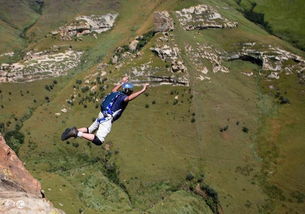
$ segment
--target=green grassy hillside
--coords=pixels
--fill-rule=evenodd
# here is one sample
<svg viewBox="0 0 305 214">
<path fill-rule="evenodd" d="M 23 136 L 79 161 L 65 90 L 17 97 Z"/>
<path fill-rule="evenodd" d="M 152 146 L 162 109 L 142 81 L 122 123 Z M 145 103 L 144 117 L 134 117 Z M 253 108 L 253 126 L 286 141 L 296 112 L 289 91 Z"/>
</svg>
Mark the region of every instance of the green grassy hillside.
<svg viewBox="0 0 305 214">
<path fill-rule="evenodd" d="M 28 18 L 19 22 L 16 16 L 13 20 L 12 11 L 1 15 L 1 38 L 8 42 L 0 44 L 8 51 L 24 46 L 17 56 L 0 58 L 1 62 L 15 62 L 29 50 L 48 50 L 55 45 L 63 49 L 70 48 L 84 52 L 79 66 L 70 70 L 66 76 L 23 83 L 0 83 L 0 131 L 34 176 L 40 180 L 46 197 L 68 214 L 85 213 L 95 214 L 100 213 L 147 213 L 151 214 L 168 213 L 301 213 L 305 212 L 305 179 L 303 171 L 305 149 L 303 143 L 305 137 L 304 122 L 304 75 L 300 70 L 290 73 L 282 68 L 279 79 L 268 78 L 273 70 L 264 70 L 260 61 L 247 57 L 226 61 L 226 55 L 232 55 L 241 50 L 243 43 L 260 44 L 262 51 L 271 52 L 267 47 L 276 47 L 298 55 L 304 58 L 305 54 L 293 44 L 276 37 L 245 17 L 240 9 L 248 8 L 249 2 L 210 0 L 195 0 L 191 1 L 175 0 L 160 1 L 145 0 L 91 1 L 45 1 L 40 11 L 35 10 L 23 1 L 21 5 L 27 8 L 17 14 Z M 64 142 L 60 141 L 60 135 L 65 128 L 73 126 L 88 127 L 99 112 L 99 102 L 125 74 L 133 81 L 151 81 L 153 76 L 160 76 L 187 79 L 188 85 L 162 85 L 153 81 L 148 91 L 130 103 L 123 116 L 115 123 L 105 143 L 110 146 L 110 151 L 81 139 L 70 139 Z M 79 40 L 64 41 L 45 35 L 79 15 L 101 14 L 118 11 L 119 17 L 113 29 L 95 37 L 88 35 Z M 199 4 L 209 4 L 228 20 L 238 22 L 237 28 L 195 30 L 189 31 L 184 30 L 175 11 Z M 175 29 L 167 34 L 145 34 L 153 29 L 153 11 L 168 10 L 175 23 Z M 162 60 L 150 48 L 165 46 L 179 48 L 178 60 L 186 66 L 187 71 L 174 73 L 170 71 L 171 61 Z M 142 46 L 138 54 L 129 52 L 127 46 L 136 37 L 144 34 Z M 268 19 L 271 9 L 264 15 L 276 35 L 280 25 Z M 26 31 L 24 39 L 18 35 L 33 19 L 37 20 Z M 111 63 L 111 57 L 116 54 L 122 57 L 117 64 Z M 228 73 L 212 71 L 220 65 L 228 69 Z M 285 61 L 285 66 L 297 66 L 298 60 Z M 257 2 L 256 10 L 263 11 L 263 2 Z M 219 61 L 213 64 L 209 56 Z M 294 16 L 287 15 L 283 16 L 300 18 L 295 12 Z M 122 54 L 115 51 L 122 46 Z M 295 34 L 302 38 L 301 30 Z M 299 27 L 302 22 L 295 21 Z M 25 15 L 29 10 L 32 15 Z M 1 10 L 9 10 L 0 6 Z"/>
<path fill-rule="evenodd" d="M 65 24 L 70 22 L 74 17 L 81 15 L 87 15 L 94 14 L 99 15 L 114 11 L 118 9 L 119 3 L 118 1 L 101 0 L 103 1 L 92 0 L 86 1 L 82 0 L 72 1 L 49 0 L 39 1 L 30 0 L 16 1 L 11 1 L 1 0 L 0 15 L 0 19 L 1 39 L 0 48 L 5 50 L 12 47 L 21 49 L 30 42 L 31 43 L 36 43 L 41 39 L 48 35 L 52 31 Z M 21 45 L 15 45 L 18 41 Z"/>
<path fill-rule="evenodd" d="M 236 0 L 239 7 L 245 14 L 247 18 L 267 28 L 269 32 L 283 39 L 288 41 L 297 47 L 303 50 L 305 49 L 305 31 L 303 26 L 305 17 L 304 12 L 304 2 L 301 0 L 290 1 L 288 0 L 270 0 L 272 1 L 256 0 L 252 1 L 246 0 Z"/>
</svg>

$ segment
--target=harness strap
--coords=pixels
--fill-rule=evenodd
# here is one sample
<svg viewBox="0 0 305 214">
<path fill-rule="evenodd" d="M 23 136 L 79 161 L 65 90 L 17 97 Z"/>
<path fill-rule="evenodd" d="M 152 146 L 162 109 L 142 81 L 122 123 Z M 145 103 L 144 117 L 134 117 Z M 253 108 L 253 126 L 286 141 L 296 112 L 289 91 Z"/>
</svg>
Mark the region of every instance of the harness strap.
<svg viewBox="0 0 305 214">
<path fill-rule="evenodd" d="M 123 109 L 120 109 L 111 114 L 107 111 L 103 111 L 102 113 L 104 117 L 102 118 L 98 118 L 95 120 L 99 123 L 102 123 L 109 120 L 111 120 Z"/>
</svg>

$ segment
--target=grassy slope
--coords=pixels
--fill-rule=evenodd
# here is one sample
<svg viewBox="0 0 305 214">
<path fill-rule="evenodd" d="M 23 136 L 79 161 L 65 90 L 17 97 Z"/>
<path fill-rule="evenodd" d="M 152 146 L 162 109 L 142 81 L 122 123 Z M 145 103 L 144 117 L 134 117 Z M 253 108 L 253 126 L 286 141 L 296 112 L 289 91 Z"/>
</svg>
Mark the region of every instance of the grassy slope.
<svg viewBox="0 0 305 214">
<path fill-rule="evenodd" d="M 292 43 L 304 51 L 305 45 L 305 30 L 303 26 L 305 17 L 304 12 L 305 7 L 304 5 L 304 1 L 300 0 L 296 0 L 292 1 L 288 0 L 271 0 L 267 1 L 261 0 L 256 0 L 252 1 L 246 0 L 241 0 L 240 5 L 244 8 L 250 8 L 250 2 L 254 2 L 258 4 L 253 11 L 264 14 L 265 21 L 270 25 L 273 33 L 283 39 L 288 41 Z"/>
<path fill-rule="evenodd" d="M 30 6 L 28 0 L 20 1 L 14 1 L 16 0 L 9 1 L 1 0 L 0 3 L 0 43 L 1 53 L 6 51 L 10 51 L 15 49 L 24 47 L 24 39 L 20 37 L 20 35 L 26 27 L 34 23 L 38 16 L 38 15 Z"/>
<path fill-rule="evenodd" d="M 36 18 L 37 18 L 38 14 L 31 8 L 29 0 L 16 1 L 16 0 L 9 1 L 1 0 L 0 3 L 1 4 L 0 11 L 0 19 L 8 24 L 13 27 L 21 31 L 27 26 L 31 25 Z"/>
<path fill-rule="evenodd" d="M 254 154 L 253 141 L 251 137 L 241 131 L 242 126 L 247 124 L 250 129 L 254 131 L 258 126 L 256 118 L 258 114 L 256 106 L 256 82 L 239 73 L 245 69 L 256 72 L 258 68 L 250 64 L 240 62 L 236 62 L 229 65 L 231 69 L 231 74 L 219 74 L 211 75 L 212 83 L 203 82 L 192 77 L 192 84 L 194 99 L 192 107 L 196 113 L 196 119 L 198 138 L 201 148 L 204 170 L 210 184 L 215 187 L 218 192 L 221 196 L 222 205 L 225 212 L 232 213 L 257 213 L 257 207 L 253 206 L 249 209 L 245 205 L 248 201 L 259 206 L 263 203 L 264 197 L 259 187 L 251 182 L 250 176 L 242 176 L 236 172 L 236 167 L 241 167 L 250 166 L 257 173 L 259 167 Z M 223 30 L 213 30 L 209 32 L 196 33 L 182 32 L 176 36 L 181 46 L 185 45 L 185 41 L 193 45 L 198 41 L 204 42 L 208 41 L 210 45 L 224 47 L 228 46 L 234 42 L 238 42 L 238 37 L 233 35 L 239 34 L 238 30 L 228 30 L 233 37 L 230 41 L 218 39 L 220 37 L 225 37 L 229 34 Z M 219 129 L 229 124 L 229 131 L 220 134 Z M 185 58 L 191 68 L 192 63 L 185 54 Z M 196 71 L 191 70 L 191 76 L 197 77 Z M 235 125 L 237 121 L 241 122 L 239 126 Z M 247 36 L 247 31 L 242 33 Z M 241 39 L 248 40 L 245 37 Z"/>
<path fill-rule="evenodd" d="M 166 196 L 170 193 L 169 187 L 182 180 L 192 165 L 198 166 L 192 163 L 197 159 L 184 160 L 183 155 L 185 143 L 189 141 L 194 145 L 190 145 L 191 149 L 190 153 L 186 157 L 191 157 L 197 152 L 195 140 L 179 134 L 184 130 L 189 130 L 191 125 L 186 101 L 188 92 L 183 89 L 176 88 L 181 95 L 186 93 L 185 104 L 174 106 L 170 103 L 174 100 L 174 95 L 171 95 L 172 99 L 166 106 L 162 105 L 170 94 L 170 87 L 164 87 L 153 91 L 149 97 L 143 97 L 130 105 L 129 109 L 138 108 L 141 113 L 136 115 L 133 111 L 129 111 L 115 126 L 113 132 L 117 132 L 121 130 L 127 135 L 125 141 L 117 135 L 111 135 L 109 138 L 123 155 L 119 155 L 117 163 L 119 164 L 121 172 L 121 178 L 134 198 L 134 202 L 139 209 L 147 209 L 150 205 L 159 201 L 161 192 L 155 192 L 154 188 L 164 181 L 170 182 L 164 190 Z M 38 121 L 42 120 L 46 117 L 52 117 L 47 120 L 51 124 L 57 124 L 60 126 L 46 127 L 28 137 L 21 153 L 21 157 L 26 160 L 29 168 L 34 170 L 35 175 L 42 179 L 46 189 L 56 184 L 57 188 L 61 185 L 65 185 L 66 180 L 79 184 L 80 180 L 73 178 L 73 174 L 63 174 L 62 167 L 67 168 L 69 172 L 83 163 L 82 156 L 85 150 L 90 159 L 96 156 L 100 157 L 104 156 L 99 147 L 98 151 L 95 147 L 90 148 L 83 140 L 77 141 L 80 145 L 78 149 L 74 148 L 71 144 L 63 146 L 58 141 L 57 137 L 64 128 L 73 124 L 88 125 L 88 118 L 92 118 L 96 116 L 96 111 L 93 106 L 88 107 L 85 112 L 82 106 L 73 108 L 66 114 L 58 119 L 51 116 L 58 112 L 71 92 L 73 81 L 71 81 L 54 101 L 37 109 L 32 118 L 26 122 L 23 128 L 24 131 L 36 129 L 39 125 Z M 145 2 L 141 4 L 131 4 L 126 2 L 121 12 L 120 20 L 115 29 L 111 32 L 107 33 L 100 38 L 103 42 L 89 51 L 88 55 L 90 63 L 109 52 L 118 41 L 126 41 L 129 35 L 133 33 L 131 30 L 135 23 L 139 24 L 139 17 L 145 17 L 151 14 L 150 10 L 156 7 L 155 5 L 144 10 Z M 157 104 L 151 105 L 150 109 L 153 114 L 149 115 L 151 122 L 155 118 L 159 117 L 161 111 L 169 106 L 168 115 L 164 114 L 165 120 L 170 122 L 164 124 L 162 129 L 175 126 L 178 120 L 182 130 L 169 130 L 161 135 L 158 126 L 151 130 L 151 136 L 145 137 L 147 130 L 140 118 L 145 117 L 145 104 L 153 102 L 150 97 L 157 97 L 157 93 L 161 97 L 155 100 Z M 54 201 L 56 206 L 59 202 L 65 205 L 63 209 L 72 214 L 76 208 L 64 199 L 52 194 L 47 191 L 47 196 Z M 143 126 L 143 135 L 139 135 L 122 128 L 128 119 L 134 122 L 135 126 L 134 131 Z M 66 179 L 56 179 L 56 183 L 43 179 L 46 177 L 40 171 L 50 171 L 63 177 Z M 139 191 L 139 184 L 146 186 L 146 190 L 152 189 L 152 194 L 148 194 L 144 191 L 142 197 L 137 197 L 137 191 Z M 138 161 L 137 157 L 145 151 L 148 154 L 146 162 Z M 36 145 L 35 153 L 29 152 L 31 141 Z M 111 207 L 122 211 L 128 208 L 120 208 L 121 204 L 116 204 Z M 131 10 L 138 11 L 140 7 L 143 9 L 141 13 L 132 13 Z M 75 190 L 69 188 L 64 191 L 68 194 Z M 37 161 L 38 157 L 43 156 L 45 161 Z M 134 141 L 136 145 L 130 145 L 125 142 L 130 142 Z M 84 74 L 79 74 L 76 78 L 81 79 Z M 79 203 L 78 207 L 85 207 L 85 204 Z M 164 140 L 168 136 L 173 136 L 168 140 Z M 133 146 L 137 146 L 137 150 L 133 151 Z M 179 167 L 177 169 L 173 168 L 177 163 Z M 125 183 L 131 179 L 129 186 Z M 52 163 L 54 158 L 59 161 Z M 79 191 L 85 191 L 80 186 Z M 127 168 L 123 162 L 128 163 Z M 148 168 L 144 172 L 142 168 Z M 153 142 L 159 143 L 155 146 Z M 89 116 L 87 112 L 92 112 Z M 199 199 L 194 199 L 201 203 Z M 181 111 L 182 106 L 185 110 Z M 148 153 L 149 149 L 153 152 Z M 168 163 L 168 159 L 173 159 L 169 162 Z M 107 208 L 108 212 L 112 209 Z M 77 118 L 72 115 L 78 115 Z M 161 151 L 170 151 L 165 153 Z M 133 155 L 129 155 L 135 152 L 137 152 Z"/>
<path fill-rule="evenodd" d="M 304 153 L 300 140 L 304 138 L 304 133 L 300 130 L 304 123 L 301 119 L 291 120 L 297 137 L 293 138 L 294 143 L 290 146 L 284 143 L 286 138 L 294 136 L 292 130 L 285 126 L 281 129 L 286 133 L 270 140 L 270 133 L 263 130 L 269 125 L 262 125 L 264 120 L 258 119 L 269 117 L 275 109 L 272 107 L 268 115 L 259 116 L 275 101 L 271 96 L 261 91 L 259 78 L 251 79 L 242 75 L 240 71 L 252 70 L 255 74 L 260 69 L 250 63 L 240 62 L 228 63 L 232 74 L 218 74 L 212 75 L 212 83 L 203 83 L 193 78 L 194 98 L 193 107 L 197 115 L 197 132 L 202 143 L 202 149 L 204 160 L 204 168 L 209 178 L 209 183 L 217 189 L 221 195 L 225 211 L 230 213 L 251 212 L 256 213 L 260 210 L 269 211 L 269 207 L 275 206 L 276 212 L 284 212 L 286 206 L 295 206 L 296 212 L 302 212 L 304 206 L 291 203 L 288 195 L 297 190 L 304 192 L 303 178 L 300 167 L 305 163 L 301 158 Z M 230 10 L 222 10 L 223 14 L 238 21 L 240 25 L 238 29 L 230 30 L 216 30 L 202 31 L 199 35 L 182 32 L 177 36 L 182 47 L 186 41 L 191 44 L 198 41 L 205 42 L 221 49 L 230 50 L 233 44 L 240 42 L 253 41 L 278 45 L 297 51 L 284 42 L 268 34 L 243 18 L 238 13 L 234 13 Z M 261 165 L 256 150 L 256 142 L 260 145 L 270 144 L 280 150 L 279 174 L 270 179 L 270 183 L 263 185 L 264 195 L 257 185 L 260 181 L 255 178 L 260 176 Z M 279 201 L 271 203 L 267 200 L 266 193 L 274 200 L 277 194 L 268 187 L 275 185 L 284 191 L 290 188 L 290 191 L 285 191 L 286 199 L 282 208 Z M 280 86 L 281 90 L 286 90 L 288 94 L 300 93 L 302 87 L 298 84 L 287 83 Z M 281 107 L 286 109 L 296 117 L 302 113 L 301 95 L 294 100 L 300 100 L 292 107 Z M 289 167 L 280 167 L 282 162 L 291 162 L 297 165 L 290 173 L 284 171 Z M 266 155 L 271 148 L 262 148 L 265 153 L 258 153 L 266 161 L 270 161 Z M 217 130 L 229 124 L 229 131 L 221 133 Z M 244 125 L 251 130 L 248 135 L 241 131 Z M 296 148 L 300 149 L 297 157 L 293 156 L 293 152 Z M 285 120 L 285 113 L 277 115 L 281 120 Z M 262 141 L 257 137 L 262 135 L 269 140 Z M 286 184 L 287 176 L 292 179 L 290 184 Z M 191 64 L 186 55 L 185 60 Z M 292 81 L 296 81 L 296 77 L 292 77 Z M 216 3 L 209 1 L 201 1 L 203 2 Z M 235 125 L 238 120 L 240 125 Z M 196 76 L 195 72 L 190 76 Z M 293 172 L 293 176 L 288 176 Z"/>
<path fill-rule="evenodd" d="M 72 20 L 76 16 L 80 15 L 99 14 L 104 14 L 108 12 L 113 12 L 118 9 L 119 4 L 118 1 L 113 1 L 105 0 L 101 1 L 93 0 L 86 1 L 82 0 L 73 1 L 51 0 L 53 1 L 46 0 L 44 3 L 41 14 L 34 10 L 30 3 L 32 0 L 12 1 L 0 0 L 0 26 L 1 40 L 6 43 L 0 43 L 2 49 L 12 50 L 12 48 L 23 48 L 27 45 L 32 45 L 25 42 L 29 41 L 32 43 L 36 43 L 51 31 L 56 29 Z M 23 31 L 26 38 L 20 38 Z M 22 44 L 16 45 L 15 43 L 19 42 L 22 40 Z M 47 48 L 51 45 L 49 41 L 47 41 Z"/>
<path fill-rule="evenodd" d="M 61 26 L 67 23 L 77 16 L 82 15 L 89 15 L 94 14 L 101 15 L 109 12 L 113 12 L 118 9 L 119 4 L 117 0 L 113 1 L 105 0 L 100 1 L 94 0 L 75 0 L 77 1 L 70 0 L 66 1 L 59 0 L 53 1 L 55 0 L 48 0 L 44 3 L 43 12 L 41 16 L 35 25 L 29 30 L 27 34 L 32 40 L 36 40 L 40 39 L 51 31 L 56 29 Z"/>
<path fill-rule="evenodd" d="M 1 33 L 0 42 L 2 52 L 0 53 L 4 53 L 15 49 L 20 48 L 23 46 L 23 39 L 21 39 L 18 35 L 19 31 L 18 30 L 13 28 L 6 23 L 1 20 L 0 21 L 0 35 Z"/>
<path fill-rule="evenodd" d="M 76 105 L 60 117 L 54 117 L 54 113 L 59 112 L 72 92 L 76 80 L 96 71 L 94 67 L 88 70 L 118 46 L 127 43 L 135 34 L 144 32 L 152 26 L 151 14 L 153 9 L 164 8 L 179 9 L 197 3 L 206 3 L 227 6 L 219 1 L 201 1 L 153 2 L 148 0 L 140 3 L 136 1 L 122 1 L 118 25 L 111 31 L 100 36 L 98 40 L 87 38 L 82 42 L 73 42 L 73 47 L 88 51 L 85 57 L 87 61 L 78 71 L 86 71 L 58 79 L 60 83 L 51 94 L 42 88 L 51 80 L 38 81 L 24 86 L 20 84 L 1 84 L 2 101 L 6 107 L 1 120 L 7 120 L 12 112 L 21 117 L 27 111 L 27 107 L 35 107 L 41 103 L 45 103 L 44 96 L 53 97 L 50 104 L 44 104 L 36 109 L 32 117 L 24 125 L 21 131 L 32 134 L 26 136 L 26 141 L 20 152 L 20 156 L 27 163 L 27 167 L 40 179 L 47 196 L 59 207 L 69 213 L 77 213 L 81 209 L 89 213 L 113 213 L 132 212 L 137 213 L 148 209 L 152 213 L 167 212 L 161 208 L 163 203 L 168 207 L 168 214 L 176 209 L 197 212 L 204 206 L 202 200 L 186 192 L 172 193 L 183 181 L 186 174 L 190 171 L 195 174 L 204 173 L 208 182 L 220 195 L 221 203 L 226 213 L 249 213 L 268 212 L 274 206 L 273 213 L 282 213 L 290 209 L 301 212 L 304 208 L 301 203 L 291 202 L 290 194 L 297 190 L 304 192 L 301 163 L 303 155 L 301 146 L 303 121 L 299 115 L 303 113 L 301 86 L 294 83 L 296 79 L 281 80 L 278 87 L 288 93 L 291 105 L 277 108 L 269 91 L 261 89 L 261 85 L 278 84 L 274 82 L 261 83 L 258 78 L 250 78 L 239 74 L 244 70 L 257 72 L 258 67 L 248 63 L 235 61 L 227 65 L 233 70 L 228 74 L 213 74 L 211 83 L 202 82 L 194 78 L 197 74 L 187 53 L 182 53 L 191 74 L 191 92 L 194 97 L 191 103 L 188 88 L 163 86 L 151 89 L 148 96 L 143 96 L 131 103 L 123 117 L 115 124 L 107 142 L 113 144 L 112 151 L 116 151 L 108 160 L 108 164 L 116 163 L 119 168 L 119 180 L 126 186 L 129 196 L 105 177 L 104 157 L 108 155 L 99 147 L 89 146 L 82 140 L 71 140 L 69 144 L 63 144 L 57 139 L 64 128 L 71 125 L 86 126 L 97 114 L 93 104 L 89 104 L 86 109 L 81 105 Z M 220 8 L 221 12 L 229 18 L 239 21 L 241 27 L 231 30 L 211 30 L 198 32 L 185 32 L 179 28 L 173 33 L 182 51 L 186 41 L 194 45 L 198 42 L 206 42 L 219 48 L 229 50 L 235 42 L 254 41 L 276 44 L 296 52 L 289 44 L 269 35 L 260 28 L 242 17 L 240 13 Z M 8 91 L 19 91 L 21 87 L 28 87 L 31 94 L 39 100 L 37 105 L 32 104 L 32 95 L 19 96 L 14 102 L 6 100 Z M 129 69 L 128 65 L 120 70 L 107 75 L 109 80 L 106 84 L 110 86 L 124 73 Z M 271 176 L 262 176 L 262 172 L 274 169 L 268 165 L 270 158 L 277 163 L 278 172 Z M 278 200 L 274 191 L 269 187 L 274 184 L 286 194 L 285 202 Z M 47 47 L 58 42 L 46 39 L 39 42 L 35 47 Z M 145 54 L 144 58 L 134 62 L 134 65 L 148 61 L 152 56 Z M 170 93 L 174 90 L 179 94 L 179 104 L 171 105 L 176 95 Z M 229 130 L 224 133 L 219 133 L 219 128 L 229 124 Z M 190 122 L 192 112 L 196 112 L 196 123 Z M 244 125 L 250 130 L 247 135 L 240 130 Z M 280 151 L 273 157 L 269 157 L 272 150 Z M 287 137 L 294 136 L 292 142 L 287 145 Z M 193 203 L 193 207 L 184 207 L 188 203 Z M 51 126 L 45 126 L 46 117 Z M 144 52 L 149 53 L 149 44 Z M 299 155 L 294 156 L 296 149 Z M 241 122 L 237 127 L 236 121 Z M 159 201 L 162 196 L 165 200 Z M 152 101 L 157 101 L 153 106 Z M 144 107 L 149 103 L 149 108 Z"/>
<path fill-rule="evenodd" d="M 262 126 L 258 135 L 258 153 L 264 158 L 262 171 L 263 171 L 267 178 L 268 183 L 264 186 L 264 190 L 274 199 L 280 199 L 282 208 L 283 206 L 287 210 L 293 210 L 292 205 L 297 212 L 301 213 L 305 211 L 304 204 L 302 203 L 304 196 L 304 186 L 305 188 L 303 168 L 305 163 L 304 158 L 305 151 L 303 145 L 305 135 L 304 122 L 304 96 L 302 91 L 304 91 L 304 86 L 300 85 L 298 81 L 295 77 L 289 76 L 275 82 L 263 82 L 264 87 L 263 89 L 266 93 L 266 88 L 271 84 L 279 88 L 279 92 L 285 96 L 289 97 L 291 104 L 287 106 L 282 106 L 274 111 L 262 120 Z M 280 206 L 277 206 L 274 212 L 283 212 Z M 269 96 L 274 96 L 274 92 L 268 91 Z"/>
</svg>

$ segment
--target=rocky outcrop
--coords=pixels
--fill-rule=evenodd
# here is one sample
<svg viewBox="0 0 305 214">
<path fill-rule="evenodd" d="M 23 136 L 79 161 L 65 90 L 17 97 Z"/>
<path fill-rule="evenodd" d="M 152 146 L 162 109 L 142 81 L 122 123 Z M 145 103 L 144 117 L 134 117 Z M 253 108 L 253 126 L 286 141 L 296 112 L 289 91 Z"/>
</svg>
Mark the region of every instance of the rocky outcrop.
<svg viewBox="0 0 305 214">
<path fill-rule="evenodd" d="M 5 52 L 7 53 L 0 54 L 0 57 L 13 57 L 15 53 L 13 52 Z"/>
<path fill-rule="evenodd" d="M 301 57 L 297 55 L 290 52 L 284 50 L 278 47 L 274 47 L 270 45 L 262 45 L 254 42 L 252 43 L 246 43 L 242 44 L 241 50 L 235 53 L 231 53 L 228 57 L 223 57 L 228 60 L 235 60 L 237 59 L 242 60 L 249 61 L 258 65 L 262 67 L 262 70 L 267 71 L 272 71 L 268 74 L 268 78 L 275 79 L 280 79 L 280 73 L 284 73 L 287 75 L 294 73 L 303 73 L 305 70 L 305 60 Z"/>
<path fill-rule="evenodd" d="M 211 80 L 211 77 L 209 76 L 209 72 L 218 73 L 218 72 L 227 73 L 229 72 L 229 69 L 224 65 L 222 57 L 223 52 L 220 51 L 213 47 L 206 44 L 201 44 L 197 43 L 197 46 L 186 45 L 185 50 L 187 54 L 192 60 L 194 67 L 198 71 L 199 75 L 197 78 L 201 80 Z"/>
<path fill-rule="evenodd" d="M 184 61 L 174 60 L 171 62 L 171 68 L 172 72 L 176 73 L 177 72 L 185 72 L 187 69 L 183 62 Z"/>
<path fill-rule="evenodd" d="M 240 60 L 247 61 L 256 64 L 261 67 L 262 70 L 267 72 L 259 73 L 270 79 L 279 79 L 281 73 L 288 75 L 296 73 L 299 78 L 301 84 L 304 82 L 305 64 L 305 60 L 301 57 L 297 55 L 279 48 L 268 45 L 257 44 L 253 42 L 254 43 L 247 43 L 241 44 L 238 52 L 227 52 L 223 50 L 219 50 L 206 44 L 201 44 L 197 43 L 197 46 L 186 45 L 185 50 L 187 55 L 192 59 L 192 63 L 200 75 L 196 79 L 205 80 L 211 80 L 209 74 L 210 70 L 214 73 L 220 72 L 227 73 L 231 71 L 225 65 L 224 61 Z M 255 74 L 252 72 L 240 72 L 243 74 L 250 77 Z"/>
<path fill-rule="evenodd" d="M 163 45 L 163 46 L 152 48 L 151 47 L 151 51 L 157 54 L 163 61 L 167 61 L 171 63 L 171 71 L 175 73 L 178 72 L 185 72 L 187 69 L 182 60 L 179 56 L 179 49 L 177 46 L 173 47 L 171 47 L 168 45 Z"/>
<path fill-rule="evenodd" d="M 198 5 L 192 7 L 183 9 L 180 11 L 176 11 L 177 16 L 180 23 L 186 31 L 187 30 L 203 29 L 214 28 L 232 28 L 237 27 L 238 23 L 236 22 L 230 21 L 227 19 L 221 16 L 221 14 L 217 12 L 214 8 L 208 5 Z"/>
<path fill-rule="evenodd" d="M 40 79 L 51 77 L 55 77 L 63 75 L 69 70 L 76 67 L 80 63 L 80 59 L 83 52 L 75 51 L 70 49 L 63 52 L 41 51 L 43 52 L 28 52 L 22 60 L 16 63 L 8 64 L 4 63 L 0 65 L 0 82 L 28 82 Z"/>
<path fill-rule="evenodd" d="M 152 83 L 159 83 L 161 85 L 168 84 L 173 85 L 177 85 L 188 86 L 189 84 L 190 83 L 186 80 L 182 78 L 178 78 L 167 76 L 148 76 L 148 80 Z"/>
<path fill-rule="evenodd" d="M 100 34 L 101 33 L 110 30 L 113 26 L 118 15 L 119 14 L 115 14 L 109 13 L 110 14 L 102 15 L 80 16 L 75 18 L 75 20 L 71 23 L 67 25 L 60 27 L 58 31 L 52 31 L 50 35 L 55 36 L 59 35 L 59 36 L 61 40 L 71 40 L 76 37 L 80 37 L 80 36 L 89 34 L 94 33 Z"/>
<path fill-rule="evenodd" d="M 169 11 L 162 11 L 158 12 L 155 12 L 154 15 L 154 31 L 159 32 L 165 32 L 169 31 L 174 30 L 174 24 L 173 20 L 168 12 Z"/>
<path fill-rule="evenodd" d="M 135 39 L 136 40 L 131 41 L 128 47 L 129 47 L 129 50 L 133 52 L 137 50 L 137 45 L 138 47 L 139 40 Z"/>
<path fill-rule="evenodd" d="M 11 214 L 52 214 L 64 214 L 64 212 L 58 209 L 54 208 L 52 204 L 46 199 L 45 199 L 41 193 L 41 185 L 25 168 L 23 164 L 19 159 L 16 154 L 5 142 L 2 136 L 0 136 L 0 213 Z"/>
<path fill-rule="evenodd" d="M 128 59 L 132 60 L 132 59 L 137 57 L 142 54 L 140 52 L 143 47 L 153 38 L 156 33 L 153 31 L 148 31 L 148 32 L 140 36 L 138 36 L 127 45 L 124 45 L 117 48 L 116 49 L 111 59 L 111 63 L 114 64 L 119 64 L 116 66 L 121 66 L 122 61 L 124 61 Z"/>
<path fill-rule="evenodd" d="M 160 47 L 150 48 L 152 52 L 156 53 L 162 60 L 166 61 L 177 60 L 179 56 L 179 48 L 177 47 L 171 47 L 168 45 L 164 45 Z"/>
</svg>

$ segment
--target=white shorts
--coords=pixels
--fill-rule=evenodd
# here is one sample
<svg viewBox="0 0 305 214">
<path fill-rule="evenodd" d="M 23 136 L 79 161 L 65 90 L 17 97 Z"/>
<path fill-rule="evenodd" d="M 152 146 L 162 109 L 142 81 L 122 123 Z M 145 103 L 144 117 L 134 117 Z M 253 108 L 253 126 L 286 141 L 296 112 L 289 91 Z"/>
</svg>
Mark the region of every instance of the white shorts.
<svg viewBox="0 0 305 214">
<path fill-rule="evenodd" d="M 98 129 L 96 135 L 99 139 L 100 141 L 104 142 L 106 136 L 110 133 L 112 125 L 112 118 L 111 116 L 107 117 L 103 117 L 105 116 L 100 112 L 98 115 L 98 117 L 92 124 L 88 129 L 89 133 L 93 133 L 96 129 Z M 100 122 L 97 120 L 102 119 L 104 119 L 103 118 L 105 119 Z"/>
</svg>

